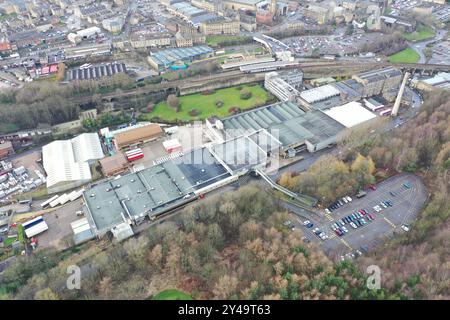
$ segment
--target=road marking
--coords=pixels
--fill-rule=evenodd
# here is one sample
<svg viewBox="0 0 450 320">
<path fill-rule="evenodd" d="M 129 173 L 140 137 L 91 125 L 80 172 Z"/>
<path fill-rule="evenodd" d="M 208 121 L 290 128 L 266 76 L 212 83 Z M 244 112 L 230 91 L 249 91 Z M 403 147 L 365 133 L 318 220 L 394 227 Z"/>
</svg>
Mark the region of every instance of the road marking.
<svg viewBox="0 0 450 320">
<path fill-rule="evenodd" d="M 396 227 L 396 225 L 389 220 L 389 219 L 384 216 L 383 215 L 383 219 L 395 229 Z"/>
<path fill-rule="evenodd" d="M 343 244 L 349 248 L 351 250 L 353 250 L 353 248 L 349 245 L 347 241 L 341 238 L 339 238 Z"/>
<path fill-rule="evenodd" d="M 330 214 L 324 213 L 325 217 L 330 221 L 334 221 L 334 220 L 331 216 Z"/>
</svg>

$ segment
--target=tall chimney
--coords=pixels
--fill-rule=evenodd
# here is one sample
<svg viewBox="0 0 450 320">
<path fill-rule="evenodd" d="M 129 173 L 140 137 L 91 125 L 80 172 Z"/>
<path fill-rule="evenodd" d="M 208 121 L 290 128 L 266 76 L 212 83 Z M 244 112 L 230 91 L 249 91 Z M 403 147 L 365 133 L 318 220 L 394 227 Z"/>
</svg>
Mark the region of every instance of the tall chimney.
<svg viewBox="0 0 450 320">
<path fill-rule="evenodd" d="M 391 113 L 392 116 L 397 116 L 399 108 L 402 98 L 406 84 L 407 80 L 409 76 L 409 72 L 406 72 L 405 74 L 402 82 L 397 96 L 395 101 L 394 106 Z"/>
</svg>

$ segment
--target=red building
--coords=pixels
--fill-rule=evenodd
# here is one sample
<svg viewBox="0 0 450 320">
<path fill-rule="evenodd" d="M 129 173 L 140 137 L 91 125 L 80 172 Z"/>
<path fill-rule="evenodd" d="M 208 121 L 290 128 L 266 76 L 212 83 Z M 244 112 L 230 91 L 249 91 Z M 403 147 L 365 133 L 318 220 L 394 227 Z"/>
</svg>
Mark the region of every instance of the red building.
<svg viewBox="0 0 450 320">
<path fill-rule="evenodd" d="M 2 159 L 12 154 L 14 154 L 14 149 L 11 142 L 9 141 L 5 141 L 0 143 L 0 159 Z"/>
</svg>

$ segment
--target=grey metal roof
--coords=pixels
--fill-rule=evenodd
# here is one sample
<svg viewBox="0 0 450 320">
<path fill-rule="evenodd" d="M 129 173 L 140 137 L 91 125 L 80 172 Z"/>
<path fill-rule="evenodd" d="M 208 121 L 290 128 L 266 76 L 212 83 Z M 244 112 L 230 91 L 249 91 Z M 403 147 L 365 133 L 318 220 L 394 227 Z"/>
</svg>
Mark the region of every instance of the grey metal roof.
<svg viewBox="0 0 450 320">
<path fill-rule="evenodd" d="M 235 137 L 245 133 L 249 134 L 263 128 L 281 142 L 283 147 L 304 142 L 305 138 L 311 141 L 319 141 L 328 137 L 336 134 L 344 128 L 341 124 L 320 111 L 314 111 L 306 113 L 300 109 L 297 105 L 291 102 L 281 102 L 248 111 L 240 114 L 225 118 L 222 120 L 224 128 L 229 135 Z"/>
<path fill-rule="evenodd" d="M 191 195 L 194 191 L 226 178 L 232 175 L 209 153 L 208 149 L 203 148 L 190 151 L 182 156 L 145 169 L 138 172 L 132 173 L 110 180 L 99 183 L 84 192 L 86 204 L 98 230 L 107 230 L 120 223 L 124 222 L 124 217 L 133 220 L 140 219 L 148 215 L 155 215 L 166 211 L 173 207 L 186 201 L 184 196 Z"/>
</svg>

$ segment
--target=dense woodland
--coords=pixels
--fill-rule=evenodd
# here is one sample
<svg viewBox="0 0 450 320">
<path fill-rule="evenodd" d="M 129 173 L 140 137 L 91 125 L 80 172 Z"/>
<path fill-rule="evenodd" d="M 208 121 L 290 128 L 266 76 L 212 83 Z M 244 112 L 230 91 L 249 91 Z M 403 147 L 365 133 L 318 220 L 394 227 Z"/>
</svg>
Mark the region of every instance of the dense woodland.
<svg viewBox="0 0 450 320">
<path fill-rule="evenodd" d="M 196 299 L 352 299 L 402 298 L 402 296 L 386 290 L 367 290 L 365 275 L 349 262 L 335 264 L 313 245 L 302 243 L 300 232 L 293 232 L 282 224 L 287 218 L 287 214 L 279 209 L 274 201 L 257 186 L 249 185 L 237 191 L 215 196 L 204 200 L 185 210 L 181 216 L 185 222 L 182 228 L 171 232 L 169 225 L 161 225 L 123 243 L 109 247 L 103 252 L 96 243 L 79 248 L 77 253 L 66 252 L 58 255 L 46 252 L 21 259 L 5 272 L 2 286 L 3 298 L 35 299 L 145 299 L 167 288 L 177 288 L 191 294 Z M 65 286 L 67 277 L 66 267 L 73 264 L 82 266 L 81 290 L 67 290 Z"/>
<path fill-rule="evenodd" d="M 0 92 L 0 134 L 2 127 L 6 124 L 14 124 L 17 129 L 24 129 L 35 128 L 41 125 L 52 125 L 77 119 L 80 111 L 79 105 L 75 102 L 73 98 L 79 95 L 85 95 L 92 94 L 94 102 L 100 98 L 99 93 L 115 90 L 119 90 L 128 88 L 133 84 L 133 80 L 125 74 L 120 73 L 108 78 L 107 82 L 102 83 L 95 81 L 81 81 L 63 85 L 49 81 L 28 83 L 21 89 Z"/>
</svg>

